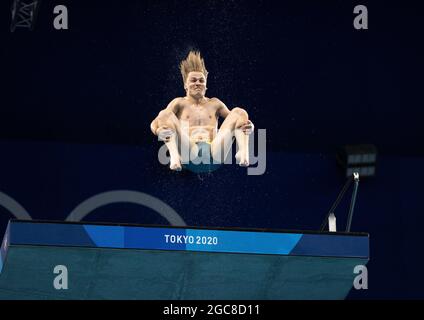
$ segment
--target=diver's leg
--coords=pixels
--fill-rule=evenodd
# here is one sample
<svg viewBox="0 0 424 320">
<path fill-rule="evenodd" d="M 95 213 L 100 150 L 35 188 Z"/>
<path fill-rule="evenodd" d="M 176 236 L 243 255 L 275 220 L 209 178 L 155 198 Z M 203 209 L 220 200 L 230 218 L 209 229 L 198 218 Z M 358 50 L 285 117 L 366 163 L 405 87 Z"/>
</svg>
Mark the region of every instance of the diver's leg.
<svg viewBox="0 0 424 320">
<path fill-rule="evenodd" d="M 237 163 L 241 166 L 245 166 L 245 167 L 249 166 L 249 135 L 245 133 L 240 129 L 236 127 L 235 132 L 235 137 L 237 142 L 238 150 L 235 156 Z M 240 125 L 243 125 L 247 122 L 244 122 Z"/>
<path fill-rule="evenodd" d="M 164 110 L 159 113 L 157 118 L 158 124 L 157 135 L 163 140 L 169 151 L 170 155 L 170 169 L 173 170 L 179 171 L 183 168 L 181 166 L 180 155 L 178 149 L 177 138 L 178 130 L 173 120 L 172 122 L 172 115 L 175 116 L 174 112 Z M 169 134 L 163 134 L 163 132 L 166 132 L 169 131 Z"/>
<path fill-rule="evenodd" d="M 249 166 L 249 135 L 245 134 L 240 128 L 244 125 L 248 123 L 248 114 L 243 108 L 235 108 L 227 115 L 211 145 L 211 150 L 212 156 L 215 162 L 223 163 L 231 149 L 234 136 L 237 142 L 238 150 L 236 155 L 236 159 L 240 166 Z"/>
<path fill-rule="evenodd" d="M 164 141 L 170 153 L 170 169 L 173 170 L 179 171 L 182 169 L 181 164 L 181 160 L 184 163 L 189 161 L 190 156 L 190 152 L 197 155 L 197 145 L 189 140 L 189 135 L 188 126 L 180 123 L 180 121 L 172 111 L 163 110 L 159 113 L 158 118 L 158 131 L 163 130 L 167 130 L 171 129 L 174 133 L 166 137 Z M 178 146 L 180 146 L 181 150 L 181 155 L 179 151 Z"/>
</svg>

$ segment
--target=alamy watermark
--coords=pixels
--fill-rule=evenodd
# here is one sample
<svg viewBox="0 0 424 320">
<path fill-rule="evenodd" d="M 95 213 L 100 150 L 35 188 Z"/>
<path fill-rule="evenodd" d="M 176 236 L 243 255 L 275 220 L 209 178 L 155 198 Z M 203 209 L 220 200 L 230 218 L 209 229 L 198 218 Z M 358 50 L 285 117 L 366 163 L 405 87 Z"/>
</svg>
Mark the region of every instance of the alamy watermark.
<svg viewBox="0 0 424 320">
<path fill-rule="evenodd" d="M 67 290 L 68 288 L 68 270 L 66 266 L 64 265 L 56 265 L 54 268 L 53 273 L 58 275 L 54 278 L 53 283 L 53 287 L 57 290 Z"/>
<path fill-rule="evenodd" d="M 210 143 L 201 144 L 197 144 L 201 152 L 194 154 L 189 147 L 189 143 L 181 143 L 181 138 L 174 132 L 173 134 L 177 136 L 178 144 L 179 145 L 178 150 L 181 157 L 181 163 L 186 164 L 190 163 L 196 165 L 203 164 L 208 165 L 212 164 L 216 165 L 225 164 L 233 164 L 233 147 L 237 146 L 236 155 L 239 150 L 237 144 L 234 140 L 237 133 L 225 134 L 221 144 L 214 146 L 219 148 L 218 152 L 212 148 Z M 247 175 L 261 175 L 265 173 L 266 169 L 266 129 L 257 129 L 257 153 L 255 156 L 255 134 L 248 135 L 249 139 L 248 147 L 249 165 L 258 165 L 255 167 L 247 167 Z M 168 148 L 166 144 L 163 144 L 158 151 L 158 159 L 161 164 L 166 165 L 170 163 L 171 158 L 168 152 Z M 183 124 L 182 120 L 181 131 L 181 135 L 185 135 L 187 142 L 189 138 L 189 127 Z M 207 132 L 200 132 L 198 128 L 196 132 L 191 132 L 191 136 L 198 136 L 207 135 Z M 158 141 L 163 141 L 159 135 L 158 137 Z"/>
<path fill-rule="evenodd" d="M 358 274 L 354 279 L 353 285 L 356 290 L 359 290 L 368 289 L 368 270 L 366 266 L 364 265 L 357 265 L 356 267 L 355 265 L 353 272 L 354 274 Z"/>
<path fill-rule="evenodd" d="M 354 7 L 353 13 L 358 15 L 354 17 L 353 25 L 356 30 L 368 29 L 368 10 L 366 6 L 364 5 L 358 5 Z"/>
<path fill-rule="evenodd" d="M 68 10 L 66 6 L 64 5 L 56 5 L 54 9 L 54 14 L 59 14 L 54 18 L 53 23 L 53 25 L 56 30 L 63 30 L 61 29 L 67 30 L 68 28 Z"/>
</svg>

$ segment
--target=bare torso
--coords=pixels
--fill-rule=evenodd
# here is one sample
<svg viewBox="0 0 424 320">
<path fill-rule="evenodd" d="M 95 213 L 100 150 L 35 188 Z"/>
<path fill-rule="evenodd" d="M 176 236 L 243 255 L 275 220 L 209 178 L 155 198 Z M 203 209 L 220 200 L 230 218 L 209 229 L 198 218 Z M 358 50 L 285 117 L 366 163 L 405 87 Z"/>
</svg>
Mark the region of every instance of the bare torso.
<svg viewBox="0 0 424 320">
<path fill-rule="evenodd" d="M 189 135 L 191 140 L 195 142 L 207 141 L 211 142 L 214 138 L 217 132 L 218 118 L 218 111 L 221 105 L 219 100 L 214 98 L 205 98 L 199 103 L 193 102 L 185 97 L 183 98 L 179 98 L 176 115 L 180 121 L 182 128 L 186 128 L 188 126 Z"/>
</svg>

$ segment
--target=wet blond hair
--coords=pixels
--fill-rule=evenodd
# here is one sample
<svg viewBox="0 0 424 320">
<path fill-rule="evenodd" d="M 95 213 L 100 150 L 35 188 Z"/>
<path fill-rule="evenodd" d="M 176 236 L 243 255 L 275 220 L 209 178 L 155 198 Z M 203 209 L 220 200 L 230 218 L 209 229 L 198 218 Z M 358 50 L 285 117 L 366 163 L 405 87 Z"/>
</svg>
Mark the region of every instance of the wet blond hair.
<svg viewBox="0 0 424 320">
<path fill-rule="evenodd" d="M 201 56 L 199 51 L 190 51 L 186 59 L 181 62 L 180 65 L 180 69 L 183 79 L 184 84 L 186 83 L 187 77 L 189 73 L 194 71 L 197 72 L 202 72 L 204 75 L 206 79 L 208 74 L 208 73 L 205 67 L 204 59 Z"/>
</svg>

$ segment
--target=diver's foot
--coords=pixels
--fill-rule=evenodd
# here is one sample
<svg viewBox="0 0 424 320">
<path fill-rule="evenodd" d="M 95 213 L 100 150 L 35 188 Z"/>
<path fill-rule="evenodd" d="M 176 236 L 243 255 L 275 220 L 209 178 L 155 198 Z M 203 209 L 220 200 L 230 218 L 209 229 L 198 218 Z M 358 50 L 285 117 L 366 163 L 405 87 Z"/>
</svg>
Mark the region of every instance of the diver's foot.
<svg viewBox="0 0 424 320">
<path fill-rule="evenodd" d="M 249 161 L 248 157 L 244 156 L 241 155 L 243 154 L 239 152 L 237 152 L 235 156 L 236 160 L 236 162 L 240 165 L 238 166 L 247 167 L 249 166 Z M 243 152 L 244 155 L 246 153 L 244 152 Z"/>
<path fill-rule="evenodd" d="M 182 169 L 182 168 L 181 164 L 171 164 L 170 167 L 171 170 L 176 171 L 181 171 Z"/>
<path fill-rule="evenodd" d="M 239 166 L 244 167 L 248 167 L 249 165 L 249 161 L 247 159 L 243 159 L 239 162 Z"/>
<path fill-rule="evenodd" d="M 171 158 L 170 168 L 171 170 L 176 171 L 181 171 L 182 169 L 181 163 L 180 160 L 174 161 Z"/>
</svg>

